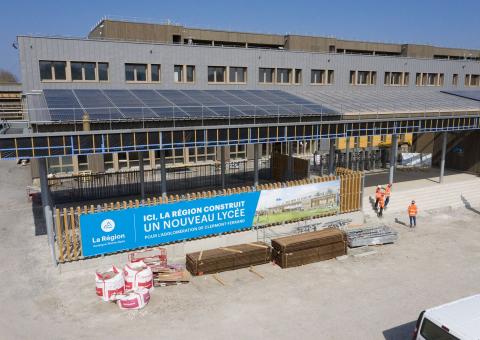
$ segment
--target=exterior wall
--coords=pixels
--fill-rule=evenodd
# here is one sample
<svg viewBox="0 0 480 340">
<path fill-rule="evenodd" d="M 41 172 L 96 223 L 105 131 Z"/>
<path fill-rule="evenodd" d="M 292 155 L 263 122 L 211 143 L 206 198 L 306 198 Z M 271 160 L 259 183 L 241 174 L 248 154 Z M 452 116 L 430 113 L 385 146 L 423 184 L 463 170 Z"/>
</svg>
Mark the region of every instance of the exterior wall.
<svg viewBox="0 0 480 340">
<path fill-rule="evenodd" d="M 88 38 L 116 40 L 125 40 L 164 43 L 173 43 L 173 35 L 180 36 L 182 44 L 185 40 L 191 39 L 195 41 L 212 42 L 216 41 L 244 45 L 246 47 L 250 44 L 284 48 L 293 51 L 322 52 L 335 52 L 341 50 L 359 53 L 386 53 L 411 57 L 432 58 L 436 55 L 440 56 L 467 57 L 480 58 L 480 51 L 413 44 L 395 44 L 336 39 L 327 37 L 292 35 L 264 34 L 204 29 L 189 28 L 180 25 L 144 23 L 113 20 L 106 19 L 100 22 L 89 34 Z"/>
<path fill-rule="evenodd" d="M 462 89 L 464 85 L 464 74 L 480 74 L 480 63 L 474 61 L 452 60 L 415 59 L 411 58 L 300 52 L 276 50 L 229 48 L 202 46 L 176 45 L 60 38 L 19 37 L 20 59 L 21 72 L 24 92 L 49 88 L 83 88 L 128 89 L 148 88 L 153 89 L 279 89 L 293 91 L 314 91 L 318 89 L 329 89 L 334 90 L 359 88 L 374 91 L 384 88 L 384 72 L 410 72 L 409 86 L 402 86 L 398 89 L 415 89 L 422 91 L 437 91 L 441 89 Z M 39 74 L 39 60 L 92 61 L 109 63 L 109 82 L 104 82 L 41 82 Z M 258 71 L 259 67 L 272 67 L 302 69 L 302 81 L 301 85 L 267 84 L 258 83 Z M 207 84 L 207 66 L 247 66 L 247 84 Z M 144 63 L 161 64 L 161 83 L 125 83 L 125 62 L 130 63 Z M 418 72 L 445 73 L 444 87 L 416 87 L 414 75 Z M 361 85 L 353 86 L 349 84 L 349 70 L 360 70 L 377 71 L 377 84 L 370 86 Z M 174 82 L 173 70 L 175 64 L 196 65 L 196 79 L 194 84 Z M 334 85 L 310 85 L 310 69 L 334 69 Z M 452 74 L 459 74 L 458 86 L 452 87 Z"/>
</svg>

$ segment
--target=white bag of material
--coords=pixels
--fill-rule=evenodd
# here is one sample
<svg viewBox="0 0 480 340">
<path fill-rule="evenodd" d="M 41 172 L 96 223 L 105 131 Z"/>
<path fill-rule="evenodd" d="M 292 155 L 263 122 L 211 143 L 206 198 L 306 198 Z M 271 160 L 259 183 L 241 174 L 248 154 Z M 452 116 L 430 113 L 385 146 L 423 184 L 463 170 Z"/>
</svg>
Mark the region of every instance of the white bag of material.
<svg viewBox="0 0 480 340">
<path fill-rule="evenodd" d="M 153 291 L 153 274 L 151 268 L 146 265 L 143 261 L 133 263 L 129 263 L 124 267 L 125 289 L 128 290 L 136 290 L 140 288 L 145 288 Z"/>
<path fill-rule="evenodd" d="M 123 294 L 125 290 L 125 283 L 124 279 L 123 274 L 118 268 L 113 265 L 107 271 L 101 272 L 96 271 L 96 294 L 101 297 L 103 301 L 111 301 L 115 300 L 115 294 Z"/>
<path fill-rule="evenodd" d="M 134 310 L 143 308 L 149 302 L 150 298 L 150 294 L 148 289 L 144 288 L 142 288 L 133 291 L 129 291 L 122 295 L 117 295 L 117 305 L 122 309 L 127 309 Z"/>
</svg>

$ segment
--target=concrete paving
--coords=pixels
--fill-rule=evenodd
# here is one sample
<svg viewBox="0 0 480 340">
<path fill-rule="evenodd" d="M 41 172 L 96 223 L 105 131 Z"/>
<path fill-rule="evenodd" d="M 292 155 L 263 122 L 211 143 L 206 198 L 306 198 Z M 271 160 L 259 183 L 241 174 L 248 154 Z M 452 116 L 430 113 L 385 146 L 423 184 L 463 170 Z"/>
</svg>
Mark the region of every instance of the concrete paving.
<svg viewBox="0 0 480 340">
<path fill-rule="evenodd" d="M 420 310 L 479 292 L 480 270 L 480 255 L 478 242 L 480 238 L 479 215 L 475 211 L 462 208 L 422 212 L 423 220 L 417 229 L 412 230 L 394 221 L 402 214 L 385 217 L 384 221 L 400 233 L 397 244 L 373 247 L 374 253 L 369 256 L 332 260 L 284 270 L 272 264 L 255 267 L 264 279 L 245 269 L 218 274 L 227 285 L 222 286 L 209 275 L 194 278 L 188 285 L 158 288 L 153 291 L 150 304 L 142 311 L 128 312 L 119 310 L 115 304 L 102 302 L 95 296 L 94 269 L 102 267 L 107 263 L 124 264 L 128 255 L 122 254 L 62 265 L 56 268 L 51 265 L 46 236 L 35 236 L 31 208 L 23 188 L 28 184 L 29 169 L 19 167 L 9 162 L 0 162 L 0 243 L 0 257 L 4 260 L 0 269 L 1 290 L 0 329 L 1 339 L 149 339 L 154 338 L 177 339 L 388 339 L 406 339 L 411 335 L 414 322 Z"/>
</svg>

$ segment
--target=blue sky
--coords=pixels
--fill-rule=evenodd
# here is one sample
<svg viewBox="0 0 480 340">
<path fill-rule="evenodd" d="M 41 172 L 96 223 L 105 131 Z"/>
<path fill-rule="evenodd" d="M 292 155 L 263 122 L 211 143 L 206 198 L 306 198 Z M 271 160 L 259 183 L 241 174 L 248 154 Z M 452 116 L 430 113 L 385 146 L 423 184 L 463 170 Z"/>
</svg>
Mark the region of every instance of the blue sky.
<svg viewBox="0 0 480 340">
<path fill-rule="evenodd" d="M 180 0 L 174 1 L 165 0 L 149 1 L 144 0 L 126 1 L 49 1 L 19 0 L 3 2 L 0 14 L 0 68 L 10 70 L 19 76 L 18 52 L 11 47 L 17 35 L 31 34 L 75 36 L 85 37 L 91 28 L 102 16 L 134 17 L 158 21 L 170 20 L 187 26 L 283 34 L 287 33 L 334 36 L 338 38 L 374 41 L 429 44 L 444 46 L 480 49 L 480 31 L 479 26 L 480 0 L 449 1 L 445 0 L 399 0 L 395 1 L 343 0 L 328 1 L 290 0 L 262 1 L 258 0 L 236 1 L 225 0 L 217 1 Z"/>
</svg>

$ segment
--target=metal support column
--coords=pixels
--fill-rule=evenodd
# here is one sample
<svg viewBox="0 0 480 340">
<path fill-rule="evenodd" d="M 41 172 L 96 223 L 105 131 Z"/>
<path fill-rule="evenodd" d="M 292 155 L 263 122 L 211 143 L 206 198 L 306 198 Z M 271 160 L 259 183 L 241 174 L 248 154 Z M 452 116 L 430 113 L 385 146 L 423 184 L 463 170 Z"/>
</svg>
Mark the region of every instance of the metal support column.
<svg viewBox="0 0 480 340">
<path fill-rule="evenodd" d="M 398 140 L 398 135 L 393 133 L 392 138 L 391 151 L 390 164 L 389 183 L 393 183 L 394 176 L 394 172 L 396 165 L 397 160 Z"/>
<path fill-rule="evenodd" d="M 347 137 L 346 139 L 346 143 L 345 160 L 345 166 L 348 170 L 350 166 L 350 137 Z"/>
<path fill-rule="evenodd" d="M 259 182 L 259 144 L 254 144 L 254 186 L 255 188 L 258 186 Z"/>
<path fill-rule="evenodd" d="M 287 174 L 288 180 L 293 180 L 294 165 L 293 162 L 294 162 L 293 155 L 293 142 L 289 142 L 288 145 L 288 155 Z"/>
<path fill-rule="evenodd" d="M 225 159 L 226 147 L 222 146 L 221 148 L 220 146 L 220 157 L 221 181 L 221 185 L 222 189 L 225 189 L 226 183 L 225 179 L 226 173 L 226 161 Z"/>
<path fill-rule="evenodd" d="M 447 141 L 448 135 L 447 137 L 447 132 L 443 132 L 442 137 L 442 148 L 441 157 L 440 170 L 440 174 L 439 183 L 443 183 L 444 175 L 445 162 L 446 156 Z"/>
<path fill-rule="evenodd" d="M 143 156 L 144 158 L 143 152 L 138 152 L 139 166 L 139 172 L 140 186 L 141 200 L 143 201 L 145 198 L 145 188 L 144 171 L 144 167 Z"/>
<path fill-rule="evenodd" d="M 55 266 L 58 264 L 57 259 L 55 253 L 55 240 L 53 224 L 53 217 L 51 205 L 52 204 L 48 184 L 46 160 L 45 158 L 39 158 L 38 161 L 39 172 L 41 191 L 41 197 L 44 214 L 46 225 L 48 240 L 51 252 L 52 260 Z M 57 235 L 58 237 L 62 237 L 61 235 Z"/>
<path fill-rule="evenodd" d="M 331 138 L 333 139 L 330 139 L 329 159 L 328 168 L 328 172 L 330 176 L 334 174 L 335 170 L 335 139 Z"/>
<path fill-rule="evenodd" d="M 165 150 L 160 150 L 160 160 L 161 174 L 160 172 L 161 178 L 161 193 L 163 197 L 166 197 L 167 193 L 167 182 L 166 167 L 165 154 Z"/>
</svg>

